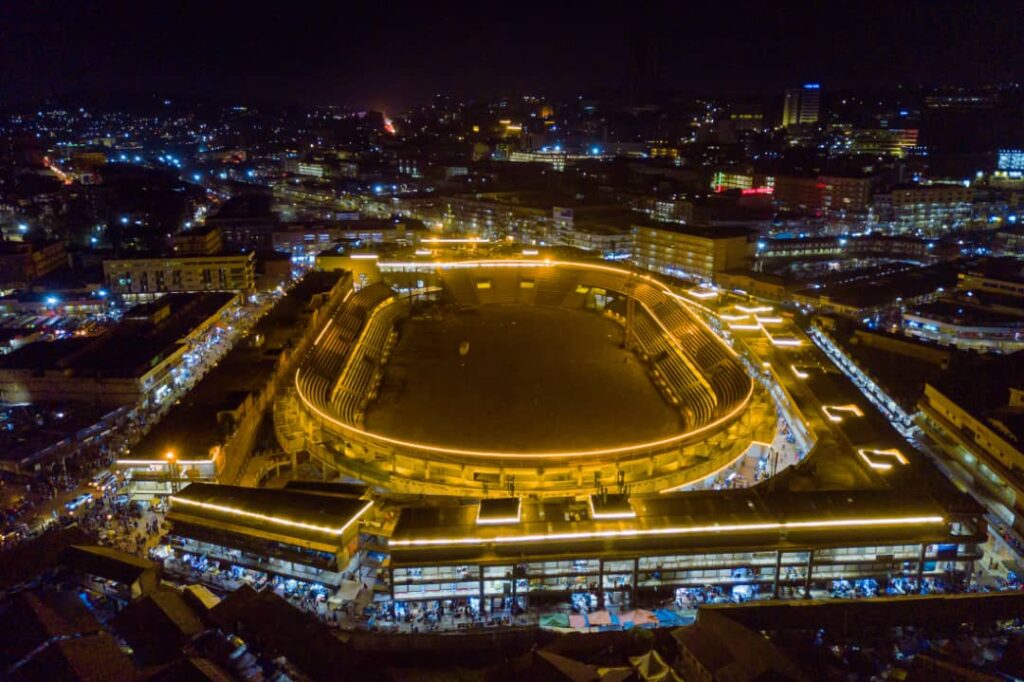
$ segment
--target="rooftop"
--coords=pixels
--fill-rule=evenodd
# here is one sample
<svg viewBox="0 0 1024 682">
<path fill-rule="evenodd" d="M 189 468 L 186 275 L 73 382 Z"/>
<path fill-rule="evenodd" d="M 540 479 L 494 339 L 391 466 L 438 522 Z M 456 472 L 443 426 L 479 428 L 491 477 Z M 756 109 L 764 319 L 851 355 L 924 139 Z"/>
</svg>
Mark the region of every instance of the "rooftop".
<svg viewBox="0 0 1024 682">
<path fill-rule="evenodd" d="M 630 515 L 622 505 L 606 514 L 571 499 L 520 500 L 519 516 L 481 524 L 485 511 L 480 503 L 436 496 L 428 502 L 401 506 L 400 518 L 390 539 L 393 564 L 397 566 L 428 562 L 449 562 L 506 560 L 525 555 L 555 558 L 589 550 L 597 543 L 611 556 L 618 552 L 682 552 L 741 545 L 766 547 L 784 534 L 788 543 L 834 536 L 839 527 L 846 538 L 863 534 L 875 539 L 888 534 L 912 535 L 923 540 L 935 532 L 946 532 L 940 521 L 950 510 L 925 489 L 908 486 L 897 496 L 886 490 L 801 491 L 787 489 L 784 473 L 776 490 L 761 488 L 667 494 L 630 498 L 627 505 L 636 515 Z"/>
<path fill-rule="evenodd" d="M 142 376 L 178 349 L 192 331 L 235 299 L 235 293 L 219 293 L 167 294 L 152 305 L 171 308 L 169 316 L 159 321 L 127 319 L 107 333 L 93 338 L 78 338 L 31 344 L 0 358 L 0 369 L 51 370 L 65 370 L 75 376 L 100 376 L 108 378 L 136 378 Z"/>
<path fill-rule="evenodd" d="M 266 489 L 199 483 L 192 483 L 172 497 L 171 519 L 189 523 L 202 522 L 239 526 L 259 532 L 295 537 L 313 542 L 338 546 L 342 544 L 344 535 L 371 503 L 358 499 L 277 489 Z"/>
<path fill-rule="evenodd" d="M 309 316 L 309 302 L 314 296 L 330 291 L 343 275 L 336 272 L 311 272 L 290 290 L 257 325 L 255 333 L 237 344 L 195 387 L 170 409 L 166 416 L 133 448 L 132 459 L 162 459 L 168 450 L 173 450 L 183 459 L 206 458 L 211 448 L 221 443 L 235 428 L 234 415 L 249 396 L 262 390 L 277 366 L 280 350 L 296 343 L 307 327 Z"/>
<path fill-rule="evenodd" d="M 977 418 L 999 432 L 1020 450 L 1024 450 L 1024 405 L 1011 406 L 1011 389 L 1024 390 L 1024 350 L 1010 355 L 977 357 L 971 362 L 957 367 L 930 383 Z"/>
<path fill-rule="evenodd" d="M 1012 315 L 965 303 L 949 301 L 937 301 L 913 307 L 907 313 L 962 326 L 995 327 L 1019 327 L 1024 328 L 1024 317 Z"/>
<path fill-rule="evenodd" d="M 664 223 L 645 223 L 641 220 L 636 220 L 633 224 L 660 230 L 710 239 L 749 238 L 754 234 L 750 228 L 740 225 L 719 225 L 711 226 L 683 225 Z"/>
</svg>

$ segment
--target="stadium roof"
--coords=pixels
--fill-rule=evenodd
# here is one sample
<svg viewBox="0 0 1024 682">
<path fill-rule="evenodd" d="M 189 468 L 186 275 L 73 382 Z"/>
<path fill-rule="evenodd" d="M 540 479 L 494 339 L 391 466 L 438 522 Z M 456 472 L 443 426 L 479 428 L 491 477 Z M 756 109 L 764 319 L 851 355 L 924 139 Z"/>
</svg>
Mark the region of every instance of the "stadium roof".
<svg viewBox="0 0 1024 682">
<path fill-rule="evenodd" d="M 893 541 L 923 542 L 946 534 L 945 522 L 952 513 L 978 513 L 978 509 L 945 505 L 925 490 L 906 490 L 897 495 L 885 490 L 796 492 L 783 489 L 773 493 L 747 489 L 680 493 L 630 498 L 629 505 L 636 515 L 594 513 L 587 504 L 570 499 L 521 500 L 520 520 L 513 524 L 480 524 L 479 505 L 452 498 L 434 498 L 429 506 L 416 504 L 403 508 L 389 544 L 394 566 L 435 562 L 496 561 L 525 556 L 553 558 L 599 550 L 606 558 L 629 552 L 670 553 L 735 547 L 768 548 L 796 542 L 852 542 L 859 536 L 873 542 L 892 537 Z"/>
<path fill-rule="evenodd" d="M 298 538 L 309 541 L 337 546 L 342 544 L 349 531 L 356 529 L 356 522 L 373 503 L 358 499 L 277 489 L 269 489 L 199 483 L 192 483 L 172 497 L 171 518 L 187 522 L 224 527 L 235 526 L 245 530 Z"/>
</svg>

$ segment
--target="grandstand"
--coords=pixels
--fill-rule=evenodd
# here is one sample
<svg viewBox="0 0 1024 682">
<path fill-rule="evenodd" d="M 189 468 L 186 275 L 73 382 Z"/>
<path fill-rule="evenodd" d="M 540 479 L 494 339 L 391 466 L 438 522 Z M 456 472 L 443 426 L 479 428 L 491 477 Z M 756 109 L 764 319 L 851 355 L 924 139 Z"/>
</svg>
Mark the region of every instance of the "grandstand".
<svg viewBox="0 0 1024 682">
<path fill-rule="evenodd" d="M 420 328 L 409 317 L 409 301 L 380 282 L 352 294 L 324 326 L 296 375 L 296 397 L 314 455 L 345 474 L 394 489 L 407 491 L 486 494 L 510 485 L 541 494 L 579 492 L 611 480 L 652 491 L 700 480 L 736 460 L 754 440 L 771 440 L 775 414 L 731 349 L 656 280 L 620 269 L 594 264 L 495 261 L 427 264 L 412 273 L 407 266 L 390 274 L 399 289 L 413 279 L 429 278 L 428 289 L 442 288 L 450 310 L 479 313 L 480 320 L 516 325 L 524 352 L 541 361 L 557 351 L 570 352 L 569 359 L 548 366 L 546 375 L 520 372 L 510 358 L 503 358 L 500 371 L 489 368 L 490 382 L 462 386 L 478 403 L 463 403 L 466 414 L 448 415 L 430 407 L 458 408 L 442 383 L 403 402 L 405 379 L 389 380 L 389 358 L 399 337 L 398 328 Z M 537 391 L 550 402 L 534 400 L 536 411 L 527 411 L 516 381 L 548 382 Z M 383 418 L 377 397 L 383 389 L 394 404 L 389 418 Z M 587 325 L 599 325 L 591 341 L 580 342 L 574 334 Z M 435 352 L 427 358 L 430 364 L 467 362 Z M 425 360 L 394 362 L 414 376 Z M 507 394 L 484 394 L 484 390 L 507 382 Z M 470 376 L 437 366 L 436 376 Z M 627 375 L 632 371 L 648 377 L 641 388 Z M 572 350 L 559 349 L 557 342 L 574 337 Z M 590 381 L 611 387 L 607 398 Z M 639 361 L 630 363 L 622 356 L 630 349 Z M 571 375 L 576 360 L 587 366 Z M 629 325 L 632 331 L 615 330 L 614 324 Z M 505 402 L 508 410 L 485 409 Z M 557 330 L 560 319 L 577 316 Z M 619 340 L 629 338 L 629 349 L 623 350 Z M 456 428 L 439 428 L 447 418 Z M 542 317 L 552 329 L 536 326 Z M 507 352 L 516 346 L 493 344 Z"/>
</svg>

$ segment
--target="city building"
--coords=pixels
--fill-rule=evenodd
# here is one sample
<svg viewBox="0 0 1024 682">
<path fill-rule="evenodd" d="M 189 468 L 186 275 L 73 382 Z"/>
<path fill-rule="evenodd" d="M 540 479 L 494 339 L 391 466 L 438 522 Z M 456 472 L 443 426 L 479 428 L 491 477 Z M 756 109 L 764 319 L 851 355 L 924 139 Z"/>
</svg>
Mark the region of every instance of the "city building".
<svg viewBox="0 0 1024 682">
<path fill-rule="evenodd" d="M 821 206 L 827 210 L 836 212 L 865 213 L 869 208 L 873 191 L 877 183 L 877 178 L 823 175 L 818 177 L 818 185 L 821 189 Z"/>
<path fill-rule="evenodd" d="M 208 227 L 216 227 L 220 229 L 224 246 L 229 251 L 258 250 L 270 250 L 272 246 L 272 233 L 277 228 L 279 221 L 277 214 L 272 211 L 273 197 L 270 193 L 247 192 L 243 194 L 234 196 L 227 200 L 216 213 L 207 217 L 205 223 Z"/>
<path fill-rule="evenodd" d="M 984 352 L 1013 353 L 1024 348 L 1024 310 L 1019 310 L 1017 314 L 1008 314 L 960 300 L 940 300 L 913 307 L 902 313 L 904 332 L 908 335 L 965 350 Z"/>
<path fill-rule="evenodd" d="M 24 286 L 43 276 L 67 265 L 67 257 L 64 242 L 58 241 L 45 243 L 0 241 L 0 286 Z"/>
<path fill-rule="evenodd" d="M 822 198 L 825 184 L 816 176 L 776 175 L 774 184 L 773 195 L 774 201 L 785 207 L 807 210 L 813 210 L 822 208 Z"/>
<path fill-rule="evenodd" d="M 110 259 L 103 262 L 104 275 L 107 288 L 113 294 L 153 294 L 171 292 L 223 291 L 251 291 L 255 285 L 255 255 L 251 253 L 235 255 L 133 258 L 129 259 Z"/>
<path fill-rule="evenodd" d="M 989 259 L 960 273 L 957 288 L 964 292 L 979 292 L 1008 297 L 1012 299 L 1024 299 L 1024 266 L 1015 256 L 996 259 Z"/>
<path fill-rule="evenodd" d="M 915 129 L 877 128 L 857 128 L 849 132 L 849 154 L 883 157 L 904 158 L 918 145 L 919 131 Z"/>
<path fill-rule="evenodd" d="M 719 272 L 744 268 L 750 256 L 749 231 L 744 228 L 735 228 L 726 226 L 702 228 L 691 226 L 646 226 L 638 225 L 633 227 L 634 245 L 633 262 L 640 267 L 665 275 L 687 279 L 714 280 Z"/>
<path fill-rule="evenodd" d="M 792 88 L 786 89 L 784 97 L 782 126 L 787 127 L 801 125 L 814 125 L 820 120 L 821 90 L 819 83 L 808 83 L 799 88 Z"/>
<path fill-rule="evenodd" d="M 983 496 L 990 511 L 1018 532 L 1024 531 L 1024 389 L 1024 363 L 1018 354 L 1003 356 L 984 356 L 927 384 L 920 404 L 920 424 L 951 464 L 954 477 L 964 480 L 979 494 Z"/>
<path fill-rule="evenodd" d="M 758 173 L 727 169 L 721 169 L 716 171 L 713 177 L 711 187 L 714 191 L 719 192 L 736 189 L 741 190 L 758 190 L 762 193 L 767 194 L 773 193 L 775 180 L 774 176 Z"/>
<path fill-rule="evenodd" d="M 175 256 L 212 256 L 220 253 L 223 249 L 223 241 L 220 227 L 205 225 L 175 234 L 171 242 Z"/>
<path fill-rule="evenodd" d="M 311 335 L 322 315 L 340 301 L 346 291 L 351 291 L 351 277 L 337 272 L 310 272 L 257 323 L 250 337 L 238 344 L 186 395 L 126 454 L 116 461 L 116 468 L 125 473 L 132 498 L 143 500 L 170 493 L 187 481 L 198 480 L 234 483 L 242 480 L 247 472 L 253 474 L 245 480 L 251 484 L 260 482 L 262 460 L 247 469 L 250 453 L 281 386 L 290 375 L 294 361 L 312 342 Z"/>
<path fill-rule="evenodd" d="M 916 185 L 898 185 L 891 190 L 891 201 L 893 216 L 893 227 L 896 232 L 938 235 L 963 227 L 971 217 L 973 190 L 961 184 L 920 184 Z"/>
<path fill-rule="evenodd" d="M 30 344 L 0 358 L 0 402 L 17 403 L 77 401 L 108 406 L 153 406 L 165 398 L 175 383 L 183 380 L 182 371 L 186 356 L 200 347 L 211 330 L 226 319 L 239 302 L 239 295 L 228 293 L 171 294 L 133 309 L 118 326 L 109 332 L 94 338 L 74 338 L 45 343 Z"/>
<path fill-rule="evenodd" d="M 343 573 L 357 571 L 361 548 L 362 518 L 375 504 L 352 494 L 318 494 L 286 489 L 269 489 L 219 485 L 193 482 L 171 497 L 171 508 L 166 519 L 171 526 L 170 541 L 175 552 L 206 556 L 229 564 L 295 580 L 317 583 L 335 588 L 341 585 Z"/>
</svg>

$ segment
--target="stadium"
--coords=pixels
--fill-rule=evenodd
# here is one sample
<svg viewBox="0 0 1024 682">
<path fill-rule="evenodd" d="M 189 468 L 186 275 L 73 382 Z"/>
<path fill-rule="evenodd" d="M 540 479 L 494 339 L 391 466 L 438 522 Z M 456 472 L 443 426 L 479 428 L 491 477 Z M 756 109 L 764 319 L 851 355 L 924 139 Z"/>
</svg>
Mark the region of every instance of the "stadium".
<svg viewBox="0 0 1024 682">
<path fill-rule="evenodd" d="M 327 317 L 298 368 L 285 418 L 301 431 L 304 450 L 334 471 L 390 492 L 481 497 L 528 495 L 543 497 L 590 494 L 604 490 L 641 494 L 680 489 L 712 477 L 756 447 L 772 442 L 776 427 L 775 407 L 738 357 L 678 296 L 653 277 L 598 263 L 510 260 L 379 262 Z"/>
</svg>

